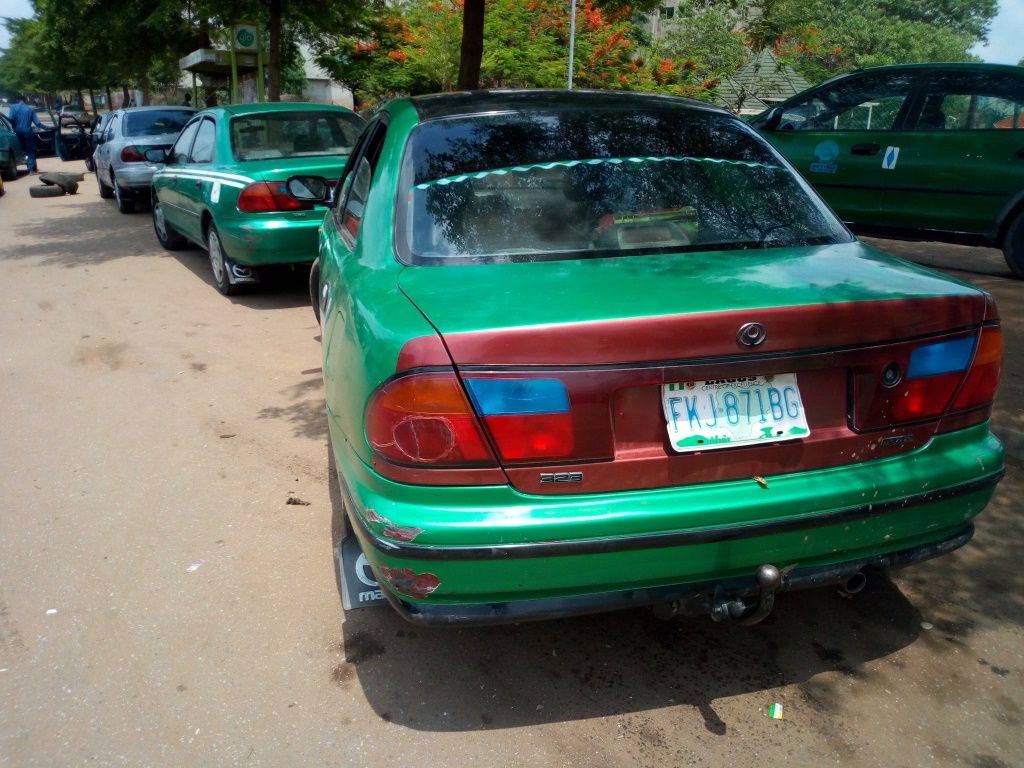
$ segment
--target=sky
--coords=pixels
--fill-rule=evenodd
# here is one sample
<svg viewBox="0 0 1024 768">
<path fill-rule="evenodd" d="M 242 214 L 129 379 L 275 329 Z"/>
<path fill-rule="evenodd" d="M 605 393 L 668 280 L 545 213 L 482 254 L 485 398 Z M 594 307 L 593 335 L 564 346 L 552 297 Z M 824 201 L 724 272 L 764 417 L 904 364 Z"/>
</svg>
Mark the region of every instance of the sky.
<svg viewBox="0 0 1024 768">
<path fill-rule="evenodd" d="M 977 46 L 971 51 L 987 62 L 1010 64 L 1016 64 L 1024 55 L 1024 0 L 1000 0 L 998 15 L 992 24 L 988 44 L 984 46 Z M 0 0 L 0 17 L 29 17 L 34 14 L 29 0 Z M 0 27 L 0 48 L 7 47 L 9 40 L 8 35 L 5 28 Z"/>
</svg>

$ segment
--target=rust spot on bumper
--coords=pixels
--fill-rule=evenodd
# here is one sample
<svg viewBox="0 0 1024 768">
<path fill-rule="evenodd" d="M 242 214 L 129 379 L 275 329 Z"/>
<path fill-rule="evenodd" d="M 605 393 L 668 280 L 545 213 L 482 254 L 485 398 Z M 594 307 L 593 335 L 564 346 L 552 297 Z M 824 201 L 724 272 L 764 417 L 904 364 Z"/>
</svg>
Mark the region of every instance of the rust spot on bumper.
<svg viewBox="0 0 1024 768">
<path fill-rule="evenodd" d="M 421 599 L 426 597 L 438 588 L 440 584 L 439 577 L 429 572 L 417 574 L 408 568 L 393 568 L 381 566 L 381 574 L 397 591 L 410 597 Z"/>
<path fill-rule="evenodd" d="M 402 542 L 410 542 L 423 532 L 423 529 L 411 526 L 400 526 L 396 525 L 386 518 L 378 514 L 371 508 L 366 510 L 365 514 L 368 523 L 375 526 L 378 532 L 384 536 Z"/>
</svg>

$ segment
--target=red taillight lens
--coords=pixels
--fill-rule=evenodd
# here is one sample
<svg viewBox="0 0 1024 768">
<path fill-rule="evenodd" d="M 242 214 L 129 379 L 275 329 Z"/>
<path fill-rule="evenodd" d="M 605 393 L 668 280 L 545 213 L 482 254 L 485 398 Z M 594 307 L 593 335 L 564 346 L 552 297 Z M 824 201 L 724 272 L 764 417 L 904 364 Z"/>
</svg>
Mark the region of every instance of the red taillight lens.
<svg viewBox="0 0 1024 768">
<path fill-rule="evenodd" d="M 486 416 L 485 421 L 503 460 L 512 461 L 541 460 L 568 457 L 573 453 L 574 443 L 572 417 L 570 413 L 556 413 L 535 415 L 510 415 Z"/>
<path fill-rule="evenodd" d="M 1000 379 L 1003 356 L 1003 340 L 1001 330 L 997 325 L 983 329 L 977 352 L 965 381 L 952 407 L 953 411 L 964 410 L 989 404 L 994 400 Z"/>
<path fill-rule="evenodd" d="M 961 372 L 933 377 L 910 380 L 901 387 L 892 405 L 892 421 L 896 423 L 914 421 L 941 416 L 962 379 Z"/>
<path fill-rule="evenodd" d="M 460 383 L 454 373 L 438 373 L 416 374 L 392 380 L 379 389 L 371 399 L 366 415 L 366 435 L 371 448 L 383 458 L 400 464 L 442 467 L 477 466 L 495 466 L 495 460 Z"/>
<path fill-rule="evenodd" d="M 145 148 L 133 146 L 125 146 L 120 153 L 120 159 L 124 162 L 142 162 L 146 160 L 144 154 Z"/>
<path fill-rule="evenodd" d="M 275 212 L 309 210 L 313 208 L 313 204 L 306 201 L 300 201 L 288 194 L 286 184 L 282 182 L 255 182 L 245 187 L 239 195 L 237 203 L 238 209 L 243 212 Z"/>
</svg>

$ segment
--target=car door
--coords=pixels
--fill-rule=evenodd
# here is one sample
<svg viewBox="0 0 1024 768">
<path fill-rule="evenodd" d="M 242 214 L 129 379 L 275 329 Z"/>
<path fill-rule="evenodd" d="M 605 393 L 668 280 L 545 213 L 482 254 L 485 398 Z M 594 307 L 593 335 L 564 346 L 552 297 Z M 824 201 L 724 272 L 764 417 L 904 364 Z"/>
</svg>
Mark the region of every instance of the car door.
<svg viewBox="0 0 1024 768">
<path fill-rule="evenodd" d="M 1024 76 L 1017 72 L 1002 70 L 979 70 L 971 68 L 930 72 L 924 80 L 905 131 L 892 140 L 900 154 L 887 175 L 905 227 L 994 236 L 1000 211 L 1024 188 Z"/>
<path fill-rule="evenodd" d="M 102 179 L 109 186 L 111 182 L 111 154 L 115 149 L 116 139 L 118 135 L 118 130 L 123 118 L 123 112 L 116 112 L 110 120 L 102 136 L 102 142 L 97 148 L 94 158 L 97 176 Z"/>
<path fill-rule="evenodd" d="M 341 353 L 331 354 L 337 347 L 336 331 L 344 332 L 346 320 L 350 319 L 348 287 L 354 277 L 353 272 L 360 269 L 353 257 L 359 243 L 362 223 L 373 179 L 387 131 L 387 123 L 379 117 L 370 123 L 363 132 L 353 151 L 338 183 L 335 206 L 325 219 L 323 236 L 321 241 L 320 266 L 322 335 L 325 353 L 324 372 L 325 380 L 330 381 L 348 374 Z M 347 434 L 352 425 L 340 424 Z M 337 390 L 328 387 L 328 392 Z"/>
<path fill-rule="evenodd" d="M 912 71 L 896 72 L 889 71 L 853 75 L 828 83 L 783 107 L 777 124 L 771 129 L 755 124 L 769 140 L 815 187 L 845 222 L 876 224 L 888 216 L 887 183 L 885 164 L 886 153 L 892 144 L 892 131 L 901 125 L 909 106 L 918 74 Z"/>
<path fill-rule="evenodd" d="M 202 227 L 202 215 L 206 197 L 212 184 L 209 177 L 204 177 L 201 172 L 213 163 L 216 132 L 216 123 L 212 117 L 204 116 L 196 124 L 196 132 L 188 154 L 181 166 L 179 174 L 176 179 L 176 193 L 180 212 L 182 216 L 182 227 L 180 231 L 188 237 L 200 243 L 204 242 Z"/>
<path fill-rule="evenodd" d="M 179 176 L 179 172 L 187 166 L 191 150 L 201 119 L 196 117 L 183 128 L 171 149 L 164 169 L 154 181 L 166 221 L 178 231 L 192 238 L 197 229 L 191 220 L 193 216 L 183 203 L 180 188 L 183 180 Z"/>
<path fill-rule="evenodd" d="M 15 157 L 15 163 L 20 163 L 24 162 L 24 153 L 21 147 L 19 139 L 14 131 L 13 126 L 5 116 L 0 115 L 0 150 L 5 151 L 5 157 L 8 152 Z"/>
</svg>

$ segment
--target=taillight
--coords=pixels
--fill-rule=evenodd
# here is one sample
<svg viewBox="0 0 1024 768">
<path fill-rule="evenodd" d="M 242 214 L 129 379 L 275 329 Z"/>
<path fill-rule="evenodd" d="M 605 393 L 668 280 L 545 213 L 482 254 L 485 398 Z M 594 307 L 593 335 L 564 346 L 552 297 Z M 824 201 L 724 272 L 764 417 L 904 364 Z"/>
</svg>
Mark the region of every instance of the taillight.
<svg viewBox="0 0 1024 768">
<path fill-rule="evenodd" d="M 372 397 L 367 409 L 365 423 L 367 439 L 373 451 L 388 461 L 405 465 L 439 467 L 495 466 L 495 460 L 461 385 L 453 372 L 412 374 L 395 379 L 382 386 Z"/>
<path fill-rule="evenodd" d="M 314 208 L 313 204 L 307 201 L 300 201 L 288 194 L 286 182 L 255 182 L 245 187 L 238 196 L 237 205 L 238 209 L 243 212 L 274 212 L 308 210 Z"/>
<path fill-rule="evenodd" d="M 569 457 L 574 451 L 574 426 L 566 387 L 560 380 L 537 378 L 466 378 L 466 384 L 477 410 L 481 414 L 503 461 L 540 461 Z"/>
<path fill-rule="evenodd" d="M 966 335 L 931 343 L 908 345 L 878 353 L 881 361 L 878 368 L 855 373 L 854 410 L 854 427 L 860 430 L 878 429 L 902 424 L 936 419 L 948 413 L 980 408 L 991 404 L 998 384 L 1002 358 L 1002 335 L 998 326 L 987 326 L 979 334 Z"/>
<path fill-rule="evenodd" d="M 144 153 L 146 148 L 134 146 L 125 146 L 120 153 L 120 159 L 124 162 L 141 162 L 145 161 L 145 157 Z"/>
<path fill-rule="evenodd" d="M 964 410 L 991 404 L 995 397 L 1000 378 L 1003 356 L 1003 341 L 1001 329 L 997 326 L 990 326 L 983 329 L 978 348 L 965 381 L 951 409 L 955 411 Z"/>
</svg>

